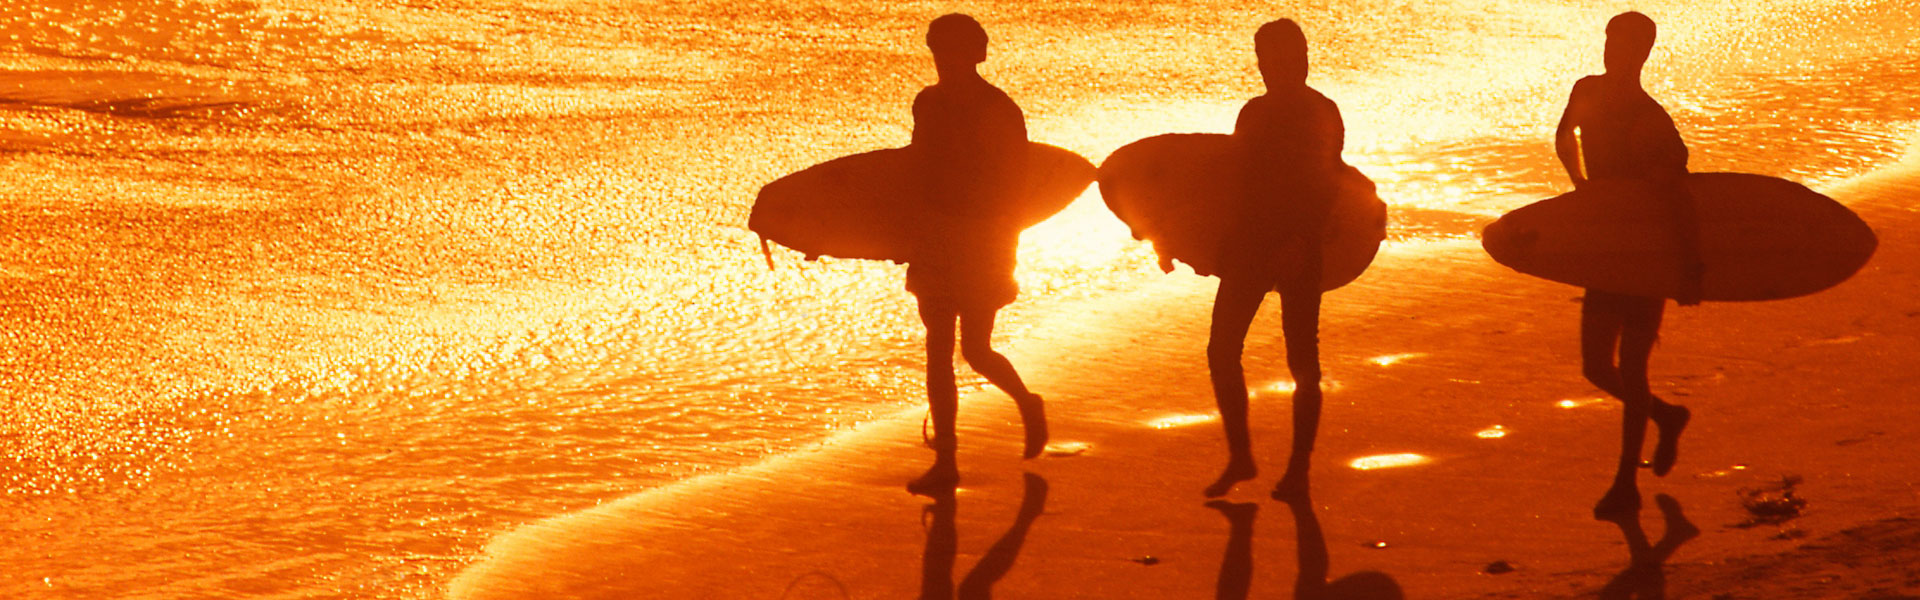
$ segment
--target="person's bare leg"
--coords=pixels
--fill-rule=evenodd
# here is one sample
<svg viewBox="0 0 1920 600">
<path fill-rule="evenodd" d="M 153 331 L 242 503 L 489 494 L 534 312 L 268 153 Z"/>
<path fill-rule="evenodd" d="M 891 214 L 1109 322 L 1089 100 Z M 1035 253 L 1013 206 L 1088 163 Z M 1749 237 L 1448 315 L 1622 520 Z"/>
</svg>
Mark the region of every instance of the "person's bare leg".
<svg viewBox="0 0 1920 600">
<path fill-rule="evenodd" d="M 959 477 L 956 458 L 957 444 L 955 425 L 957 414 L 957 391 L 952 360 L 954 348 L 954 322 L 957 316 L 952 309 L 935 303 L 921 302 L 920 315 L 926 328 L 927 370 L 926 385 L 934 433 L 930 442 L 936 453 L 936 460 L 926 473 L 908 483 L 908 490 L 912 493 L 931 496 L 943 492 L 949 492 L 957 485 Z"/>
<path fill-rule="evenodd" d="M 1027 389 L 1022 379 L 1008 359 L 990 346 L 997 309 L 987 308 L 976 310 L 962 310 L 960 317 L 960 339 L 962 354 L 970 366 L 994 385 L 1007 393 L 1014 400 L 1022 418 L 1024 437 L 1023 457 L 1034 458 L 1042 452 L 1048 440 L 1048 431 L 1042 398 Z"/>
<path fill-rule="evenodd" d="M 1647 420 L 1644 398 L 1627 392 L 1623 386 L 1619 368 L 1614 365 L 1614 354 L 1628 319 L 1630 297 L 1589 289 L 1582 303 L 1581 337 L 1583 372 L 1590 381 L 1623 402 L 1620 458 L 1613 483 L 1593 508 L 1595 519 L 1615 520 L 1625 515 L 1637 514 L 1641 503 L 1635 476 Z"/>
<path fill-rule="evenodd" d="M 1617 306 L 1620 296 L 1595 290 L 1587 290 L 1582 300 L 1581 315 L 1581 351 L 1583 376 L 1593 384 L 1609 395 L 1620 399 L 1624 394 L 1618 370 L 1614 362 L 1617 342 L 1624 324 L 1624 317 Z"/>
<path fill-rule="evenodd" d="M 1685 407 L 1668 403 L 1651 393 L 1649 379 L 1649 365 L 1651 353 L 1656 342 L 1664 308 L 1665 299 L 1639 299 L 1630 310 L 1621 334 L 1619 368 L 1623 389 L 1627 394 L 1641 398 L 1647 415 L 1658 428 L 1658 437 L 1652 460 L 1652 470 L 1657 477 L 1669 473 L 1677 460 L 1679 438 L 1690 419 L 1690 412 Z"/>
<path fill-rule="evenodd" d="M 1317 334 L 1321 295 L 1318 289 L 1309 289 L 1282 293 L 1283 327 L 1288 366 L 1295 383 L 1292 401 L 1293 439 L 1286 471 L 1271 493 L 1272 498 L 1279 500 L 1305 496 L 1308 490 L 1311 457 L 1315 444 L 1323 400 Z"/>
<path fill-rule="evenodd" d="M 1241 360 L 1245 337 L 1268 287 L 1222 277 L 1214 302 L 1207 356 L 1211 381 L 1229 449 L 1229 461 L 1220 476 L 1203 491 L 1207 497 L 1224 496 L 1236 483 L 1257 477 L 1258 471 L 1251 449 L 1249 426 L 1249 401 Z"/>
</svg>

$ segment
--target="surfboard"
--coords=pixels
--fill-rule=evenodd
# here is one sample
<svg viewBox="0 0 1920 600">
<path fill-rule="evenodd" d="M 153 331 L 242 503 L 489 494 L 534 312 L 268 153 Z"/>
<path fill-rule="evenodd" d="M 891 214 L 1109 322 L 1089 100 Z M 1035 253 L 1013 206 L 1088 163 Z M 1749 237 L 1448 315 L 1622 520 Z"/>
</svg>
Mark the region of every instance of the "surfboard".
<svg viewBox="0 0 1920 600">
<path fill-rule="evenodd" d="M 1875 251 L 1877 240 L 1871 228 L 1847 207 L 1798 183 L 1764 175 L 1733 173 L 1696 173 L 1686 176 L 1700 226 L 1703 300 L 1725 301 L 1773 300 L 1811 294 L 1841 283 L 1862 268 Z M 1484 228 L 1482 245 L 1496 261 L 1522 273 L 1577 286 L 1648 297 L 1674 297 L 1681 288 L 1683 274 L 1672 208 L 1640 180 L 1596 181 L 1580 189 L 1516 209 Z"/>
<path fill-rule="evenodd" d="M 1151 240 L 1164 268 L 1171 269 L 1171 261 L 1178 260 L 1202 275 L 1217 275 L 1223 266 L 1221 240 L 1243 218 L 1239 199 L 1245 194 L 1246 154 L 1240 142 L 1225 134 L 1168 134 L 1138 140 L 1114 151 L 1099 169 L 1099 189 L 1109 209 L 1130 227 L 1134 239 Z M 1373 182 L 1349 165 L 1340 176 L 1339 191 L 1327 221 L 1323 239 L 1322 290 L 1333 290 L 1358 278 L 1371 263 L 1385 235 L 1386 207 L 1376 194 Z"/>
<path fill-rule="evenodd" d="M 878 150 L 834 159 L 780 178 L 761 187 L 749 219 L 749 228 L 763 238 L 804 253 L 809 260 L 824 256 L 909 262 L 928 222 L 942 217 L 926 200 L 925 162 L 913 147 Z M 996 198 L 1004 205 L 979 208 L 981 213 L 993 215 L 999 225 L 1026 229 L 1063 209 L 1094 180 L 1095 169 L 1091 162 L 1070 151 L 1049 145 L 1029 142 L 1023 193 Z"/>
</svg>

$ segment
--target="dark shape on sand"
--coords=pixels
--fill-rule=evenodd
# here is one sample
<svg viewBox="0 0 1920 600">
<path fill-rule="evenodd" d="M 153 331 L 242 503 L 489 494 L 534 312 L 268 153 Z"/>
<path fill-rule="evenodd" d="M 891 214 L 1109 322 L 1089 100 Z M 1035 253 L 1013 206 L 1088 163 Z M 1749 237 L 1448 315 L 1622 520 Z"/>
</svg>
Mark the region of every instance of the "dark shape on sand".
<svg viewBox="0 0 1920 600">
<path fill-rule="evenodd" d="M 952 492 L 932 494 L 934 502 L 925 509 L 932 518 L 928 528 L 926 548 L 923 557 L 921 600 L 975 600 L 991 598 L 991 587 L 1010 571 L 1033 523 L 1043 512 L 1049 486 L 1043 478 L 1027 472 L 1023 480 L 1023 499 L 1014 522 L 955 587 L 952 576 L 957 551 L 956 500 Z"/>
<path fill-rule="evenodd" d="M 1363 571 L 1350 574 L 1329 582 L 1330 559 L 1324 535 L 1308 493 L 1304 490 L 1285 502 L 1294 515 L 1297 544 L 1297 573 L 1294 592 L 1295 600 L 1399 600 L 1405 597 L 1397 581 L 1387 574 L 1377 571 Z M 1257 504 L 1216 500 L 1206 503 L 1229 520 L 1230 534 L 1216 586 L 1216 600 L 1245 600 L 1251 596 L 1253 524 L 1258 510 Z"/>
<path fill-rule="evenodd" d="M 1405 596 L 1399 585 L 1391 576 L 1379 571 L 1363 571 L 1349 574 L 1329 582 L 1330 562 L 1324 535 L 1307 493 L 1303 491 L 1298 498 L 1286 501 L 1294 516 L 1298 546 L 1298 574 L 1295 587 L 1295 600 L 1402 600 Z"/>
<path fill-rule="evenodd" d="M 1734 527 L 1749 528 L 1761 525 L 1778 525 L 1799 517 L 1807 504 L 1807 500 L 1797 495 L 1795 488 L 1803 481 L 1800 476 L 1786 476 L 1778 484 L 1756 488 L 1744 488 L 1738 491 L 1742 508 L 1746 510 L 1751 517 Z"/>
<path fill-rule="evenodd" d="M 1628 545 L 1630 562 L 1628 567 L 1609 581 L 1597 596 L 1603 600 L 1658 600 L 1666 597 L 1665 563 L 1681 545 L 1699 535 L 1701 531 L 1686 519 L 1677 500 L 1662 493 L 1654 499 L 1666 522 L 1661 540 L 1650 545 L 1637 515 L 1620 515 L 1607 519 L 1620 527 Z"/>
</svg>

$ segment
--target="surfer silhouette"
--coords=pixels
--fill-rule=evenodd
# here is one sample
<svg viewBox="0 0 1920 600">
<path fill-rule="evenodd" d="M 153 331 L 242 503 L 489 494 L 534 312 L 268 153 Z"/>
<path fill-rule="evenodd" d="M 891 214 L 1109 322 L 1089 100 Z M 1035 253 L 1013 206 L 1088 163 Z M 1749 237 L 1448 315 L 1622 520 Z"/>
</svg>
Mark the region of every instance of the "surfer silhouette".
<svg viewBox="0 0 1920 600">
<path fill-rule="evenodd" d="M 931 494 L 953 489 L 958 483 L 955 424 L 958 397 L 953 364 L 956 320 L 962 355 L 974 370 L 1014 398 L 1023 421 L 1025 458 L 1037 457 L 1048 440 L 1041 397 L 1029 391 L 1010 362 L 990 346 L 996 311 L 1014 300 L 1018 291 L 1013 275 L 1021 226 L 984 209 L 989 199 L 1017 192 L 1024 175 L 1027 140 L 1023 112 L 1005 93 L 985 80 L 976 68 L 986 57 L 988 38 L 983 26 L 967 15 L 948 14 L 931 21 L 926 38 L 934 59 L 939 81 L 919 92 L 913 103 L 914 126 L 910 148 L 920 153 L 930 206 L 920 226 L 925 234 L 908 263 L 905 287 L 917 297 L 919 313 L 926 329 L 927 385 L 933 432 L 928 444 L 937 452 L 934 466 L 907 486 L 915 494 Z"/>
<path fill-rule="evenodd" d="M 1685 255 L 1674 258 L 1682 263 L 1687 280 L 1678 300 L 1681 305 L 1698 305 L 1703 268 L 1699 255 L 1699 227 L 1690 194 L 1685 185 L 1687 150 L 1669 114 L 1642 88 L 1639 76 L 1655 42 L 1656 24 L 1644 14 L 1628 11 L 1609 20 L 1604 54 L 1605 74 L 1581 78 L 1574 87 L 1556 133 L 1556 151 L 1577 189 L 1594 180 L 1614 178 L 1648 180 L 1672 208 L 1673 223 Z M 1656 476 L 1666 476 L 1677 459 L 1679 437 L 1691 416 L 1687 408 L 1666 402 L 1650 393 L 1648 366 L 1661 322 L 1665 298 L 1629 295 L 1587 288 L 1581 305 L 1581 349 L 1584 375 L 1590 382 L 1624 403 L 1621 451 L 1614 481 L 1592 512 L 1601 519 L 1638 512 L 1641 502 L 1635 478 L 1649 418 L 1658 427 L 1658 438 L 1651 466 Z"/>
<path fill-rule="evenodd" d="M 1243 217 L 1232 229 L 1222 232 L 1220 280 L 1213 309 L 1207 357 L 1213 389 L 1231 453 L 1227 467 L 1205 490 L 1206 497 L 1224 496 L 1235 484 L 1258 476 L 1248 429 L 1248 394 L 1241 361 L 1245 337 L 1268 290 L 1280 293 L 1287 363 L 1293 379 L 1293 442 L 1286 471 L 1272 492 L 1277 500 L 1305 492 L 1322 400 L 1317 338 L 1324 230 L 1336 191 L 1336 177 L 1341 171 L 1344 127 L 1336 104 L 1307 85 L 1307 44 L 1301 28 L 1289 18 L 1264 24 L 1255 34 L 1256 55 L 1268 92 L 1247 102 L 1239 114 L 1232 137 L 1245 145 L 1249 162 Z"/>
</svg>

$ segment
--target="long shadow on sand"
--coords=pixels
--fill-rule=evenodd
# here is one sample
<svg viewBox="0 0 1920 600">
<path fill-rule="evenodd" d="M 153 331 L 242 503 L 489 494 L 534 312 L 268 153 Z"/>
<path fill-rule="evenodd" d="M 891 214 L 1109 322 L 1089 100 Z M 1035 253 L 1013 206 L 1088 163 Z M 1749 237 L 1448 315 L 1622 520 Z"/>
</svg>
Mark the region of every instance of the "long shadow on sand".
<svg viewBox="0 0 1920 600">
<path fill-rule="evenodd" d="M 955 587 L 952 573 L 957 554 L 956 501 L 952 491 L 932 495 L 934 502 L 926 509 L 933 519 L 928 530 L 926 547 L 923 557 L 921 600 L 971 600 L 991 598 L 991 587 L 1011 570 L 1033 522 L 1043 511 L 1048 489 L 1047 480 L 1028 472 L 1024 476 L 1024 495 L 1014 522 Z"/>
<path fill-rule="evenodd" d="M 1353 573 L 1329 582 L 1330 562 L 1324 535 L 1307 493 L 1300 493 L 1287 503 L 1294 516 L 1297 541 L 1298 573 L 1294 588 L 1294 600 L 1403 600 L 1404 594 L 1393 577 L 1378 571 L 1364 571 Z M 1258 504 L 1211 501 L 1207 506 L 1221 512 L 1230 522 L 1230 536 L 1216 587 L 1216 600 L 1244 600 L 1249 598 L 1253 565 L 1251 552 L 1253 524 L 1258 508 Z"/>
<path fill-rule="evenodd" d="M 1606 584 L 1597 596 L 1603 600 L 1660 600 L 1666 597 L 1665 563 L 1682 544 L 1698 536 L 1701 532 L 1695 525 L 1686 519 L 1677 500 L 1664 494 L 1656 496 L 1655 501 L 1665 520 L 1665 529 L 1660 541 L 1650 544 L 1636 514 L 1609 520 L 1620 527 L 1628 544 L 1630 565 Z"/>
</svg>

